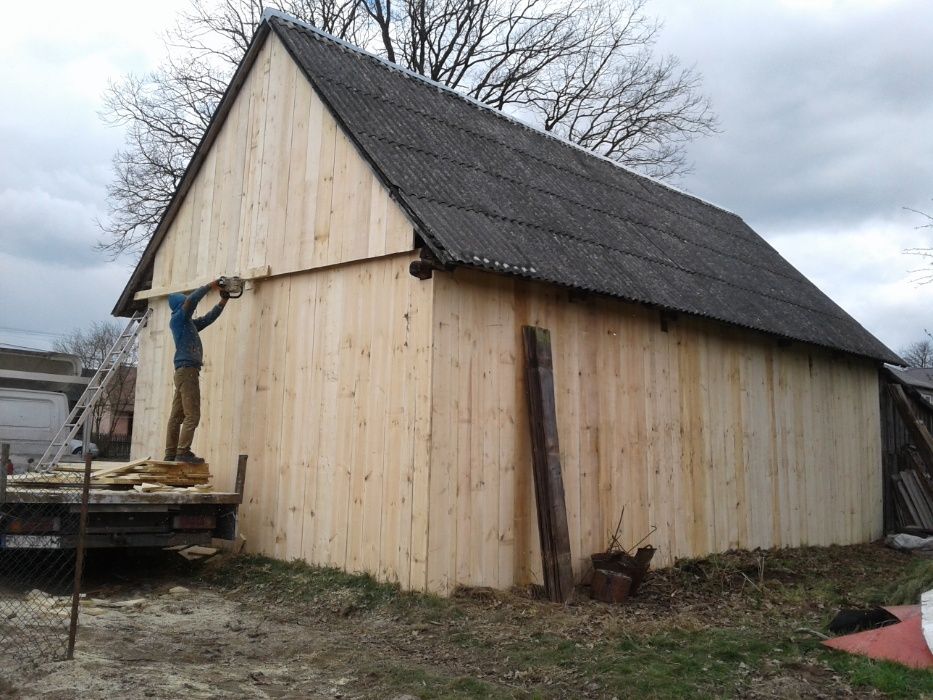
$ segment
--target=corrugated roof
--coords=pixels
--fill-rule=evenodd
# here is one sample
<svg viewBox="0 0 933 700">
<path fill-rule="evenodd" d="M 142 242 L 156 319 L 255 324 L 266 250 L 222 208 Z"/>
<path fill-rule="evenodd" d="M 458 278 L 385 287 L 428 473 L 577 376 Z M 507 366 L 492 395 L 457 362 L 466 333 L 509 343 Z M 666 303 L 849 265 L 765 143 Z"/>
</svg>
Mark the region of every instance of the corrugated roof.
<svg viewBox="0 0 933 700">
<path fill-rule="evenodd" d="M 413 220 L 432 253 L 444 264 L 470 266 L 658 306 L 897 364 L 902 361 L 800 273 L 736 215 L 529 126 L 275 11 L 267 13 L 174 197 L 113 312 L 128 313 L 134 292 L 144 284 L 156 251 L 270 27 L 278 35 L 326 105 Z"/>
<path fill-rule="evenodd" d="M 893 367 L 886 368 L 897 378 L 906 384 L 921 389 L 928 390 L 933 390 L 933 368 L 912 368 L 900 369 Z"/>
<path fill-rule="evenodd" d="M 528 126 L 319 32 L 281 16 L 269 16 L 268 21 L 331 110 L 416 220 L 421 233 L 440 262 L 478 267 L 659 306 L 899 364 L 899 358 L 803 276 L 736 215 L 664 185 Z"/>
</svg>

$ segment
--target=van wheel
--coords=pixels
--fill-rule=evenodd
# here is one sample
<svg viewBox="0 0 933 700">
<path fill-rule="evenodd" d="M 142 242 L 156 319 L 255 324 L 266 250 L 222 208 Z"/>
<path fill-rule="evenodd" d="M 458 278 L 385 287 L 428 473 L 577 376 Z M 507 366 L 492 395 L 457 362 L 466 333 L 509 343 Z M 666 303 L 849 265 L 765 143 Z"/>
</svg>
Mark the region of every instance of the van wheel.
<svg viewBox="0 0 933 700">
<path fill-rule="evenodd" d="M 72 454 L 77 456 L 81 456 L 83 452 L 83 446 L 78 446 L 73 450 Z"/>
</svg>

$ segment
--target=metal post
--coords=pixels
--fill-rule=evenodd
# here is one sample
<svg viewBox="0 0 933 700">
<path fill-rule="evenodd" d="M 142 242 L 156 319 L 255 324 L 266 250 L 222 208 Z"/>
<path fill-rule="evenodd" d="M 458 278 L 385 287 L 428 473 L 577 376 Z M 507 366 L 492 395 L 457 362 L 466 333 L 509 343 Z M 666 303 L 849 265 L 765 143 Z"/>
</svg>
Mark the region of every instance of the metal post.
<svg viewBox="0 0 933 700">
<path fill-rule="evenodd" d="M 87 449 L 87 440 L 85 440 L 85 446 L 83 451 L 85 464 L 81 503 L 78 537 L 75 550 L 76 554 L 75 572 L 68 643 L 66 659 L 71 660 L 73 657 L 76 638 L 80 599 L 81 584 L 83 575 L 88 506 L 92 456 Z M 85 424 L 85 439 L 90 430 Z"/>
<path fill-rule="evenodd" d="M 92 416 L 84 417 L 82 454 L 85 458 L 85 462 L 89 453 L 89 448 L 91 433 L 91 421 L 89 420 Z"/>
<path fill-rule="evenodd" d="M 10 443 L 3 443 L 0 446 L 0 505 L 6 501 L 7 479 L 7 464 L 9 459 L 10 449 Z"/>
</svg>

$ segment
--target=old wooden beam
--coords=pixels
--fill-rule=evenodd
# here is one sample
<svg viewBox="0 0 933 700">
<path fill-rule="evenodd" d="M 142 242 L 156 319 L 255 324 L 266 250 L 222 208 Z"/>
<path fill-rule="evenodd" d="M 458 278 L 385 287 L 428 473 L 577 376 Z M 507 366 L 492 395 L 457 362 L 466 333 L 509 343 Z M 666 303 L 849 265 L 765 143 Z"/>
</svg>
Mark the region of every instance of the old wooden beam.
<svg viewBox="0 0 933 700">
<path fill-rule="evenodd" d="M 528 403 L 538 527 L 541 546 L 545 591 L 549 599 L 556 602 L 566 602 L 573 592 L 573 576 L 568 524 L 559 449 L 551 343 L 549 330 L 537 327 L 523 326 L 526 375 L 526 394 Z"/>
<path fill-rule="evenodd" d="M 913 444 L 923 461 L 928 474 L 933 474 L 933 436 L 922 419 L 917 413 L 911 401 L 906 394 L 902 386 L 895 384 L 889 384 L 889 391 L 894 401 L 895 406 L 907 430 Z"/>
</svg>

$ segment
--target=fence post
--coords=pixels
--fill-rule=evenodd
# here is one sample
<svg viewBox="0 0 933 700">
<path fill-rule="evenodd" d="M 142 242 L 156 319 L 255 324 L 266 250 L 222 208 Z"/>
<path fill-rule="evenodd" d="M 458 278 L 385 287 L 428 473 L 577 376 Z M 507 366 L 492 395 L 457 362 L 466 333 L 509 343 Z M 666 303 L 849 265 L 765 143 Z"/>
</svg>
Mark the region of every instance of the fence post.
<svg viewBox="0 0 933 700">
<path fill-rule="evenodd" d="M 7 465 L 10 453 L 10 443 L 3 443 L 0 446 L 0 503 L 4 503 L 6 499 L 7 481 Z"/>
</svg>

